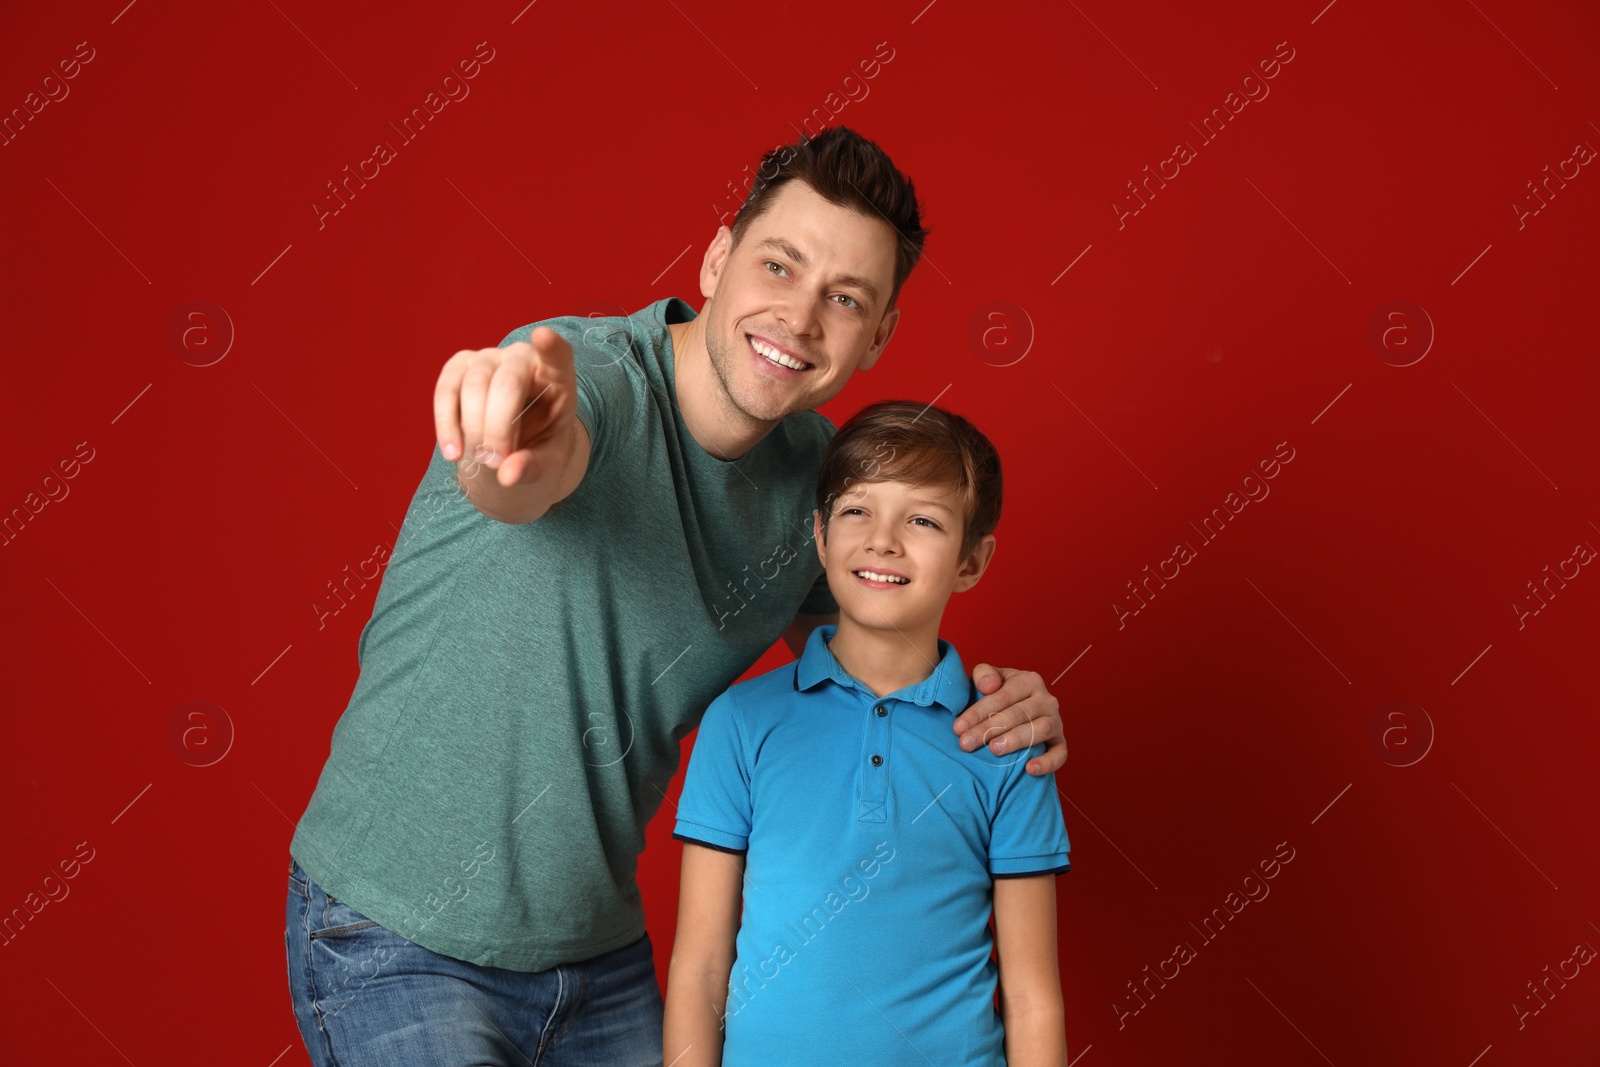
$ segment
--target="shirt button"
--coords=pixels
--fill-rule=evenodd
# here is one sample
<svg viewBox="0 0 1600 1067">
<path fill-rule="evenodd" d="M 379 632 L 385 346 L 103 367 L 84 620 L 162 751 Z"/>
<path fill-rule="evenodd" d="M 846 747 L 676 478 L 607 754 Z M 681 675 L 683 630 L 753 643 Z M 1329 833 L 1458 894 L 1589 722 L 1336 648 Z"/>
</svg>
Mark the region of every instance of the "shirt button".
<svg viewBox="0 0 1600 1067">
<path fill-rule="evenodd" d="M 881 755 L 875 754 L 871 756 L 871 761 L 874 766 L 881 766 L 883 759 Z"/>
<path fill-rule="evenodd" d="M 883 717 L 887 715 L 886 708 L 880 705 L 875 708 L 876 713 L 879 717 Z"/>
</svg>

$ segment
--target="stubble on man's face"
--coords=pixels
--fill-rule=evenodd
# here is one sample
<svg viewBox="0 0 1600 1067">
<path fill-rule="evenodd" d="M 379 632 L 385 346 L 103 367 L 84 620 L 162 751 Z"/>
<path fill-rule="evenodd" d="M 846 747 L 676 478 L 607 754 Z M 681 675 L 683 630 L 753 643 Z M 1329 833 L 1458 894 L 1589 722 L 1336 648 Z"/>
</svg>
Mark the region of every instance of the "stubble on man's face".
<svg viewBox="0 0 1600 1067">
<path fill-rule="evenodd" d="M 741 240 L 728 252 L 708 307 L 704 343 L 728 416 L 767 428 L 790 414 L 815 408 L 837 395 L 871 349 L 885 314 L 893 280 L 897 236 L 886 222 L 828 202 L 803 183 L 794 180 L 777 190 L 765 214 L 751 221 Z M 773 364 L 771 350 L 807 366 L 797 370 Z"/>
</svg>

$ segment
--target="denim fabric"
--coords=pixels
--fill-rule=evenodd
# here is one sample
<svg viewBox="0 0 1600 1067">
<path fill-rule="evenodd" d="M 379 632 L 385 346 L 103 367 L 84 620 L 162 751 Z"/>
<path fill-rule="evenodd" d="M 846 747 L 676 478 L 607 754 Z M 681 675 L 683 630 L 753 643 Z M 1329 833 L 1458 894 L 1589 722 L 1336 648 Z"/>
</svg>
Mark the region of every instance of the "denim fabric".
<svg viewBox="0 0 1600 1067">
<path fill-rule="evenodd" d="M 322 890 L 295 862 L 290 864 L 286 913 L 286 950 L 294 1014 L 315 1067 L 450 1067 L 473 1065 L 521 1067 L 661 1067 L 662 1003 L 648 935 L 629 945 L 578 963 L 530 973 L 477 965 L 432 952 L 397 935 Z"/>
</svg>

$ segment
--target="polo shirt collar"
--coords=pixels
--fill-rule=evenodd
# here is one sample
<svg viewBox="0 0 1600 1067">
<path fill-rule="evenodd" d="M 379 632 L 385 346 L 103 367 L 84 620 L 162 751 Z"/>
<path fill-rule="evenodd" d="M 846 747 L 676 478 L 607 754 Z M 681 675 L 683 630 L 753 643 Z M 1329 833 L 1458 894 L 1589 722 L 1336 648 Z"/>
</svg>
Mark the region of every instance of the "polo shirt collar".
<svg viewBox="0 0 1600 1067">
<path fill-rule="evenodd" d="M 949 642 L 938 639 L 941 658 L 934 671 L 924 680 L 896 691 L 887 697 L 927 706 L 939 704 L 955 715 L 964 711 L 971 703 L 971 685 L 959 655 Z M 828 647 L 837 630 L 837 624 L 824 624 L 812 631 L 797 665 L 795 684 L 800 691 L 808 690 L 828 679 L 846 688 L 855 688 L 871 696 L 876 695 L 846 671 Z"/>
</svg>

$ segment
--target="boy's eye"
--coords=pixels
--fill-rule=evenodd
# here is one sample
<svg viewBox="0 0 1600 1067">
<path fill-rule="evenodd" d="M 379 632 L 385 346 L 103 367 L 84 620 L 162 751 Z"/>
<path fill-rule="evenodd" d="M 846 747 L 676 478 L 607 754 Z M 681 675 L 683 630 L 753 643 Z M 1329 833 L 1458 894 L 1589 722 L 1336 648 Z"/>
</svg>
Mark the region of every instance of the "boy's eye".
<svg viewBox="0 0 1600 1067">
<path fill-rule="evenodd" d="M 925 523 L 931 528 L 938 529 L 938 524 L 932 520 L 925 517 L 918 516 L 913 519 L 914 522 Z"/>
</svg>

